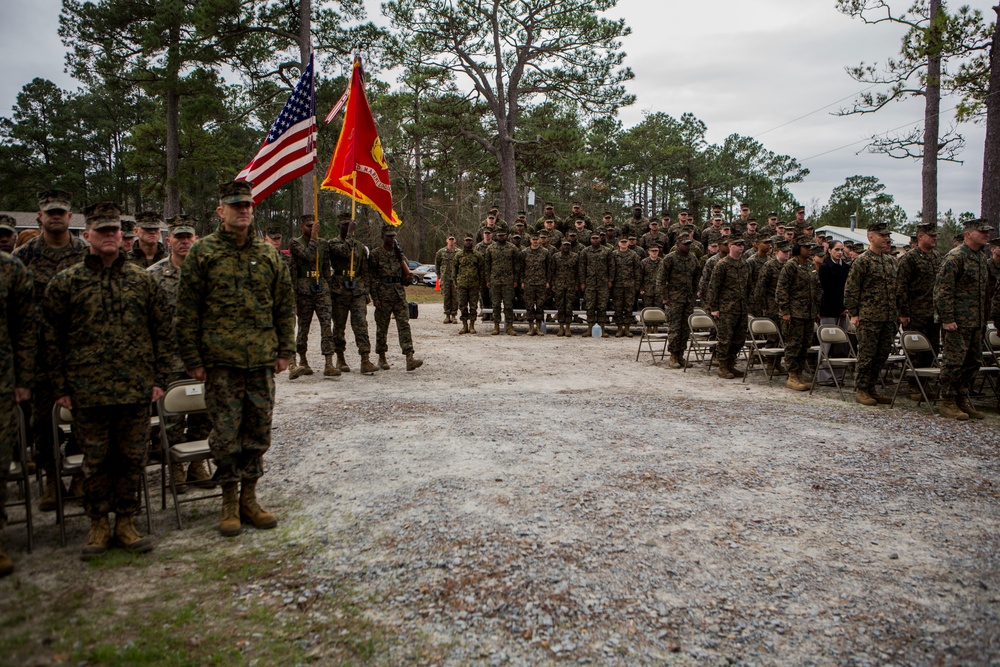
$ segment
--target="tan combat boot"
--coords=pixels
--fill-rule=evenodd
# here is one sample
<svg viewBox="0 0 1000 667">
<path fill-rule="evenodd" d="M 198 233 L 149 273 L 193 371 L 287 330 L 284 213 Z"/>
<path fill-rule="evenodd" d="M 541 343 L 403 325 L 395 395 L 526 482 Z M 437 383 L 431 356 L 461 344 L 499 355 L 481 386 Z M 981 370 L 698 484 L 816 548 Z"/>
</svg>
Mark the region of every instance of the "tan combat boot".
<svg viewBox="0 0 1000 667">
<path fill-rule="evenodd" d="M 447 324 L 451 323 L 451 316 L 447 314 L 446 313 L 444 320 L 443 319 L 443 324 Z"/>
<path fill-rule="evenodd" d="M 239 507 L 239 513 L 241 518 L 246 520 L 258 529 L 270 529 L 276 527 L 277 523 L 277 519 L 275 515 L 263 509 L 259 504 L 256 498 L 255 491 L 257 480 L 243 480 L 240 494 Z"/>
<path fill-rule="evenodd" d="M 810 388 L 800 380 L 800 372 L 796 371 L 794 372 L 790 372 L 786 382 L 786 387 L 795 391 L 806 391 Z"/>
<path fill-rule="evenodd" d="M 475 322 L 475 320 L 470 320 L 469 323 L 469 331 L 467 331 L 471 334 L 475 334 L 477 333 L 474 326 Z"/>
<path fill-rule="evenodd" d="M 467 320 L 463 322 L 463 328 L 458 332 L 459 334 L 460 335 L 469 333 L 469 325 Z"/>
<path fill-rule="evenodd" d="M 325 365 L 323 373 L 324 377 L 338 377 L 342 374 L 341 369 L 334 365 L 333 360 L 333 355 L 325 355 Z"/>
<path fill-rule="evenodd" d="M 40 510 L 46 512 L 55 511 L 57 504 L 57 496 L 55 484 L 62 484 L 61 480 L 55 480 L 55 472 L 50 473 L 46 472 L 44 479 L 44 488 L 39 503 Z"/>
<path fill-rule="evenodd" d="M 190 463 L 187 472 L 187 482 L 197 487 L 205 489 L 212 488 L 214 485 L 212 481 L 211 476 L 208 471 L 206 460 L 198 460 Z"/>
<path fill-rule="evenodd" d="M 241 527 L 239 501 L 238 496 L 238 482 L 230 482 L 223 485 L 223 491 L 222 510 L 219 525 L 219 530 L 222 535 L 228 537 L 236 536 L 240 534 L 242 529 Z"/>
<path fill-rule="evenodd" d="M 10 575 L 14 570 L 14 566 L 13 562 L 5 552 L 1 546 L 0 548 L 0 578 Z"/>
<path fill-rule="evenodd" d="M 531 321 L 529 324 L 529 328 L 528 335 L 533 336 L 541 335 L 538 329 L 538 323 Z"/>
<path fill-rule="evenodd" d="M 405 355 L 406 359 L 406 371 L 413 371 L 422 366 L 424 361 L 414 358 L 414 354 L 415 353 L 411 352 Z"/>
<path fill-rule="evenodd" d="M 878 401 L 873 397 L 872 397 L 867 389 L 856 389 L 856 402 L 868 406 L 872 406 L 877 405 Z"/>
<path fill-rule="evenodd" d="M 669 366 L 672 369 L 678 369 L 682 368 L 682 363 L 679 355 L 672 354 L 670 355 Z"/>
<path fill-rule="evenodd" d="M 720 363 L 718 370 L 718 375 L 720 378 L 728 380 L 735 379 L 735 375 L 731 372 L 728 366 Z"/>
<path fill-rule="evenodd" d="M 631 325 L 625 325 L 624 330 L 625 328 L 625 337 L 631 338 L 635 337 L 632 331 Z"/>
<path fill-rule="evenodd" d="M 390 366 L 385 357 L 385 353 L 378 353 L 378 367 L 382 370 L 389 370 Z"/>
<path fill-rule="evenodd" d="M 500 333 L 500 324 L 499 320 L 494 320 L 493 323 L 493 330 L 490 335 L 499 335 Z"/>
<path fill-rule="evenodd" d="M 603 325 L 601 325 L 601 337 L 604 338 L 608 338 L 610 337 L 610 333 L 609 333 L 607 324 Z"/>
<path fill-rule="evenodd" d="M 308 361 L 304 355 L 300 355 L 300 370 L 303 375 L 313 375 L 313 370 L 309 365 Z"/>
<path fill-rule="evenodd" d="M 187 486 L 185 480 L 184 463 L 172 463 L 170 466 L 170 471 L 169 473 L 178 495 L 183 494 L 187 492 Z"/>
<path fill-rule="evenodd" d="M 154 549 L 154 541 L 152 537 L 148 536 L 143 536 L 135 529 L 132 515 L 116 515 L 116 521 L 114 531 L 114 536 L 117 543 L 126 550 L 135 553 L 144 553 Z"/>
<path fill-rule="evenodd" d="M 111 539 L 111 532 L 109 518 L 106 516 L 96 519 L 91 519 L 91 525 L 87 541 L 81 552 L 81 559 L 88 560 L 97 557 L 106 553 L 110 545 Z"/>
<path fill-rule="evenodd" d="M 351 369 L 346 361 L 344 350 L 337 353 L 337 366 L 342 373 L 350 373 Z"/>
<path fill-rule="evenodd" d="M 518 335 L 514 328 L 513 324 L 509 323 L 506 323 L 506 334 L 510 336 L 516 336 Z"/>
<path fill-rule="evenodd" d="M 84 490 L 83 475 L 79 473 L 72 476 L 70 482 L 67 494 L 70 497 L 77 499 L 82 499 L 84 495 Z"/>
<path fill-rule="evenodd" d="M 972 419 L 979 420 L 985 419 L 985 414 L 975 409 L 972 405 L 969 396 L 957 396 L 956 403 L 958 408 Z"/>
<path fill-rule="evenodd" d="M 378 366 L 377 366 L 370 361 L 369 354 L 365 354 L 361 355 L 361 361 L 360 370 L 361 374 L 373 374 L 379 370 Z"/>
<path fill-rule="evenodd" d="M 289 361 L 289 364 L 287 369 L 289 374 L 289 379 L 295 379 L 299 376 L 295 373 L 298 369 L 298 365 L 294 353 L 292 357 Z"/>
<path fill-rule="evenodd" d="M 892 399 L 888 397 L 880 395 L 874 387 L 873 387 L 868 390 L 868 394 L 874 399 L 876 400 L 877 404 L 888 405 L 892 403 Z"/>
<path fill-rule="evenodd" d="M 616 331 L 614 336 L 617 338 L 623 337 L 624 335 L 623 327 L 620 325 L 615 324 L 615 329 Z"/>
<path fill-rule="evenodd" d="M 955 398 L 942 398 L 939 409 L 940 416 L 944 418 L 964 421 L 969 419 L 969 415 L 960 408 L 957 404 Z"/>
</svg>

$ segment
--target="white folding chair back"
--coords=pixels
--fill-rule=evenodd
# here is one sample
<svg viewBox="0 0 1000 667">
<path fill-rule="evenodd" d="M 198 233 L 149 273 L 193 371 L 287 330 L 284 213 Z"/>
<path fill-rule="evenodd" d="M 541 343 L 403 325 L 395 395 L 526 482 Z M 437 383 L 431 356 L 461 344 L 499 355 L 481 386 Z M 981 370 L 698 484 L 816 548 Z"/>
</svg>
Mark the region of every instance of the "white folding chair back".
<svg viewBox="0 0 1000 667">
<path fill-rule="evenodd" d="M 857 361 L 853 354 L 853 348 L 850 343 L 850 339 L 846 331 L 838 326 L 822 325 L 816 328 L 816 333 L 819 344 L 817 348 L 817 360 L 816 367 L 817 373 L 822 366 L 828 371 L 842 399 L 846 400 L 843 390 L 843 386 L 834 368 L 854 368 Z M 832 345 L 847 345 L 851 350 L 851 356 L 845 357 L 830 357 L 827 350 L 832 350 Z M 810 395 L 817 384 L 815 380 L 810 389 Z"/>
<path fill-rule="evenodd" d="M 718 344 L 718 340 L 711 337 L 711 332 L 716 326 L 713 318 L 702 310 L 702 313 L 694 312 L 688 317 L 689 328 L 691 333 L 688 344 L 687 353 L 683 370 L 686 371 L 690 361 L 690 357 L 693 352 L 702 362 L 707 354 L 709 361 L 707 372 L 711 371 L 714 352 Z M 702 309 L 694 309 L 697 311 Z"/>
<path fill-rule="evenodd" d="M 925 382 L 934 379 L 939 379 L 941 370 L 937 365 L 936 357 L 932 346 L 928 338 L 922 333 L 915 331 L 903 331 L 900 337 L 900 343 L 905 357 L 903 372 L 892 396 L 893 406 L 903 379 L 910 378 L 915 381 L 921 393 L 922 400 L 927 402 L 933 415 L 934 412 L 934 403 L 925 388 Z M 932 361 L 932 366 L 926 367 L 917 367 L 913 361 L 914 356 L 921 353 L 928 353 Z"/>
<path fill-rule="evenodd" d="M 204 414 L 208 412 L 205 396 L 205 384 L 195 380 L 183 380 L 171 384 L 158 403 L 158 409 L 161 419 L 159 428 L 162 448 L 162 475 L 161 498 L 165 501 L 168 482 L 174 502 L 176 520 L 179 529 L 183 528 L 179 504 L 221 496 L 221 491 L 178 499 L 177 484 L 188 484 L 182 480 L 176 480 L 168 467 L 176 463 L 189 463 L 202 460 L 211 461 L 211 451 L 207 439 L 178 442 L 170 442 L 169 433 L 172 419 L 180 419 L 192 414 Z"/>
<path fill-rule="evenodd" d="M 647 307 L 640 312 L 640 322 L 642 330 L 636 357 L 636 362 L 645 347 L 651 355 L 653 363 L 657 366 L 657 361 L 663 359 L 667 351 L 668 341 L 668 333 L 659 331 L 658 327 L 666 325 L 666 314 L 661 308 Z M 653 348 L 655 342 L 658 348 Z"/>
</svg>

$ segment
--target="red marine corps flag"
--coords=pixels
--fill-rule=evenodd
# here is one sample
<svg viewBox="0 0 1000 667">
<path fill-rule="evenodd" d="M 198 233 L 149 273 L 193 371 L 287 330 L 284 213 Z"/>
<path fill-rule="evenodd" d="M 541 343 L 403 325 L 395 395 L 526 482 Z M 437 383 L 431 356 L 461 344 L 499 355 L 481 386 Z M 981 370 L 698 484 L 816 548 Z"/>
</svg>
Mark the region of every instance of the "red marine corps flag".
<svg viewBox="0 0 1000 667">
<path fill-rule="evenodd" d="M 352 77 L 343 126 L 325 178 L 321 184 L 322 188 L 336 191 L 375 209 L 388 224 L 399 226 L 402 222 L 392 208 L 392 197 L 389 173 L 376 127 L 363 87 L 360 59 L 356 57 L 353 66 Z"/>
</svg>

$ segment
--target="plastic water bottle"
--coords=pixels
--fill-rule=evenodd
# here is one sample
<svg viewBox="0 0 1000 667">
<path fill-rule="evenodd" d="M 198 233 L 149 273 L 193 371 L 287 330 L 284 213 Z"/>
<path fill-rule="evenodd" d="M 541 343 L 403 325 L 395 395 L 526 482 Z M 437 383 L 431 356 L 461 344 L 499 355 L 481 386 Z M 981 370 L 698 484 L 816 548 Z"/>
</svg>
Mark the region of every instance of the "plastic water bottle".
<svg viewBox="0 0 1000 667">
<path fill-rule="evenodd" d="M 595 324 L 592 330 L 592 338 L 600 338 L 602 335 L 602 329 L 599 324 Z"/>
</svg>

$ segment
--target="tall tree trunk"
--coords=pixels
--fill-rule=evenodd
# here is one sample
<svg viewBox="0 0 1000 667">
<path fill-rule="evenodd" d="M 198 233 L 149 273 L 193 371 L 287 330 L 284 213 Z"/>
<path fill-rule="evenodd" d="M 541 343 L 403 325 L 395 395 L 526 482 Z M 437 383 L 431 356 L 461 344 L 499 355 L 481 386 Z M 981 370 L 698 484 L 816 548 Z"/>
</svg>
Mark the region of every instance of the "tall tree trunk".
<svg viewBox="0 0 1000 667">
<path fill-rule="evenodd" d="M 176 21 L 170 26 L 170 43 L 168 47 L 168 60 L 167 83 L 165 95 L 166 117 L 166 194 L 163 213 L 165 219 L 181 213 L 180 196 L 180 188 L 177 178 L 179 163 L 179 109 L 180 97 L 179 92 L 180 60 L 180 28 Z"/>
<path fill-rule="evenodd" d="M 990 53 L 990 76 L 986 100 L 986 128 L 984 152 L 983 177 L 981 195 L 981 217 L 985 219 L 996 229 L 1000 229 L 1000 5 L 992 8 L 999 17 L 994 30 Z M 994 236 L 998 233 L 993 231 Z"/>
<path fill-rule="evenodd" d="M 928 64 L 925 100 L 924 137 L 922 164 L 922 223 L 927 224 L 936 224 L 938 211 L 937 200 L 937 180 L 939 141 L 940 85 L 941 79 L 942 21 L 940 0 L 930 0 L 930 24 L 928 30 Z"/>
<path fill-rule="evenodd" d="M 509 225 L 516 219 L 517 199 L 515 152 L 513 138 L 501 136 L 498 141 L 499 153 L 499 164 L 501 172 L 501 216 Z"/>
<path fill-rule="evenodd" d="M 414 197 L 415 213 L 417 228 L 417 256 L 422 256 L 426 235 L 423 198 L 422 159 L 422 141 L 420 136 L 417 136 L 414 141 Z"/>
<path fill-rule="evenodd" d="M 299 15 L 299 41 L 301 66 L 303 70 L 308 64 L 311 51 L 311 0 L 300 0 Z M 319 211 L 316 202 L 314 188 L 314 179 L 315 169 L 300 178 L 301 183 L 302 197 L 301 201 L 303 214 L 311 212 L 319 218 Z"/>
</svg>

